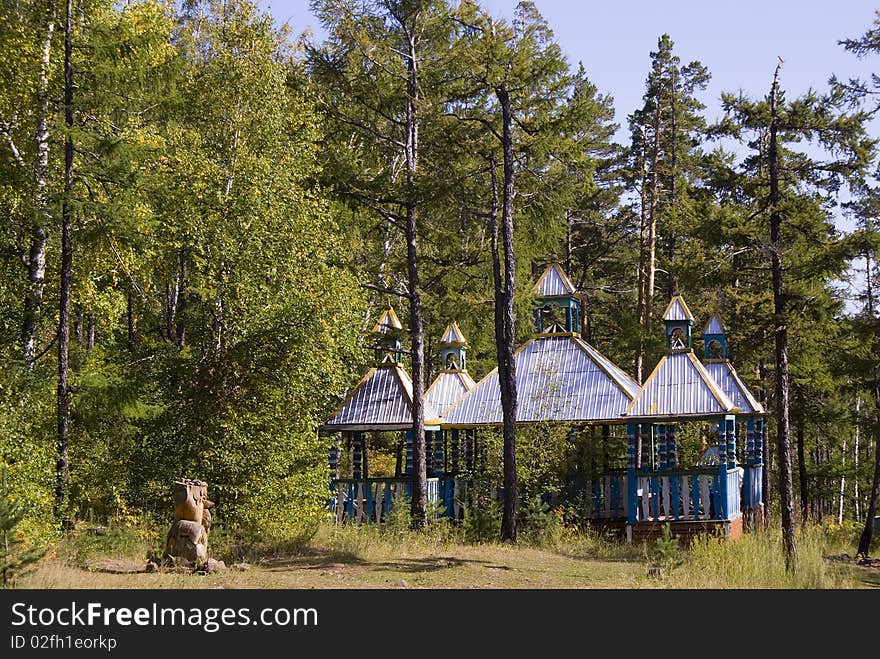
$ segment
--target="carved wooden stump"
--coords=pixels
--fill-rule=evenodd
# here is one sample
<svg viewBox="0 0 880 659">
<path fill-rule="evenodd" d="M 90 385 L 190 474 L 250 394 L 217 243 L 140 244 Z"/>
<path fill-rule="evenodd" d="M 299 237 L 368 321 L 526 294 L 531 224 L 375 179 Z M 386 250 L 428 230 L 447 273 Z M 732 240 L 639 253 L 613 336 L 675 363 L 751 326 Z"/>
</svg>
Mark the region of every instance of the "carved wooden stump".
<svg viewBox="0 0 880 659">
<path fill-rule="evenodd" d="M 203 481 L 186 479 L 174 483 L 173 496 L 175 521 L 168 534 L 164 553 L 166 559 L 175 564 L 175 559 L 183 559 L 192 563 L 197 568 L 202 568 L 207 562 L 208 535 L 211 523 L 211 515 L 209 508 L 214 505 L 207 497 L 207 483 Z"/>
</svg>

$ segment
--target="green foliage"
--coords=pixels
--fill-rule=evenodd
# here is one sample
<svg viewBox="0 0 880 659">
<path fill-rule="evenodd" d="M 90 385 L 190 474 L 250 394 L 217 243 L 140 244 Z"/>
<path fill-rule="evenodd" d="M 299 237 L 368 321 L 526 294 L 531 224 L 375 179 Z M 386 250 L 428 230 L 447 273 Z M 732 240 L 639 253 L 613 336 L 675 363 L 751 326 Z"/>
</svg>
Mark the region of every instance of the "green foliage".
<svg viewBox="0 0 880 659">
<path fill-rule="evenodd" d="M 0 469 L 0 552 L 2 552 L 2 564 L 0 568 L 2 575 L 2 587 L 6 588 L 14 585 L 17 579 L 33 569 L 34 565 L 46 555 L 47 551 L 43 546 L 29 543 L 22 539 L 20 526 L 25 517 L 26 507 L 13 496 L 8 477 L 8 470 L 4 464 Z"/>
<path fill-rule="evenodd" d="M 679 540 L 671 535 L 671 529 L 669 523 L 662 525 L 661 535 L 651 543 L 645 545 L 645 550 L 646 558 L 650 565 L 668 570 L 678 567 L 684 563 L 684 559 L 682 553 Z"/>
<path fill-rule="evenodd" d="M 501 523 L 501 508 L 499 503 L 492 497 L 489 483 L 485 481 L 475 480 L 469 483 L 469 493 L 470 499 L 465 506 L 463 525 L 464 538 L 469 542 L 476 543 L 497 542 L 500 533 Z"/>
</svg>

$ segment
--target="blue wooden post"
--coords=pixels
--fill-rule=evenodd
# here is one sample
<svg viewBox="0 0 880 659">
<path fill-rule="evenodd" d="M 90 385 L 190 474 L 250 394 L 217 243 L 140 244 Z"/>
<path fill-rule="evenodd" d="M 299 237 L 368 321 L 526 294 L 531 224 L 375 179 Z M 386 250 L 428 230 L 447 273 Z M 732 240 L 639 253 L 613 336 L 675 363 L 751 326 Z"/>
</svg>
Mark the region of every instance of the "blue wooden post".
<svg viewBox="0 0 880 659">
<path fill-rule="evenodd" d="M 442 476 L 444 473 L 444 435 L 443 431 L 434 431 L 435 446 L 433 454 L 434 456 L 434 465 L 433 470 L 435 475 Z"/>
<path fill-rule="evenodd" d="M 356 491 L 355 484 L 350 482 L 348 486 L 347 498 L 346 502 L 345 507 L 346 514 L 348 521 L 352 521 L 354 517 L 354 499 Z"/>
<path fill-rule="evenodd" d="M 746 425 L 746 455 L 743 485 L 743 508 L 747 510 L 756 506 L 752 500 L 752 490 L 751 481 L 753 476 L 752 471 L 755 461 L 755 422 L 753 418 L 748 418 Z"/>
<path fill-rule="evenodd" d="M 405 433 L 405 464 L 404 475 L 413 475 L 413 431 L 408 429 Z"/>
<path fill-rule="evenodd" d="M 667 426 L 666 446 L 667 452 L 667 465 L 669 469 L 677 469 L 677 437 L 676 439 L 677 428 L 677 424 L 671 424 Z"/>
<path fill-rule="evenodd" d="M 465 430 L 465 464 L 467 470 L 472 471 L 474 467 L 474 430 Z"/>
<path fill-rule="evenodd" d="M 767 468 L 763 461 L 764 442 L 766 441 L 766 428 L 763 416 L 756 419 L 755 444 L 755 465 L 762 466 L 762 471 Z M 756 508 L 763 503 L 763 481 L 759 478 L 755 488 L 757 497 L 753 504 Z"/>
<path fill-rule="evenodd" d="M 727 417 L 720 419 L 718 428 L 719 446 L 719 459 L 717 483 L 717 487 L 718 497 L 720 506 L 716 504 L 716 512 L 719 516 L 718 519 L 728 520 L 728 492 L 727 481 L 728 459 L 728 428 Z"/>
<path fill-rule="evenodd" d="M 385 484 L 383 503 L 383 510 L 386 515 L 391 509 L 392 503 L 392 494 L 391 485 L 390 481 L 386 481 Z"/>
<path fill-rule="evenodd" d="M 353 472 L 352 477 L 356 482 L 362 478 L 363 437 L 361 432 L 354 432 L 352 441 L 353 453 Z"/>
<path fill-rule="evenodd" d="M 640 424 L 641 434 L 641 463 L 640 461 L 641 471 L 646 472 L 652 468 L 651 456 L 652 456 L 651 450 L 652 441 L 651 424 L 645 423 Z"/>
<path fill-rule="evenodd" d="M 459 432 L 458 428 L 451 431 L 451 440 L 452 444 L 451 449 L 451 470 L 453 474 L 457 474 L 459 471 L 459 445 L 460 447 Z"/>
<path fill-rule="evenodd" d="M 666 461 L 668 469 L 673 470 L 677 468 L 677 451 L 676 436 L 677 426 L 674 424 L 668 424 L 666 431 Z M 670 475 L 671 502 L 674 519 L 679 519 L 680 487 L 679 482 L 680 476 L 676 475 Z"/>
<path fill-rule="evenodd" d="M 725 420 L 727 435 L 727 465 L 728 469 L 734 469 L 737 465 L 737 460 L 736 456 L 737 450 L 737 430 L 734 415 L 728 415 Z"/>
<path fill-rule="evenodd" d="M 638 503 L 636 467 L 637 463 L 637 445 L 636 424 L 631 423 L 627 425 L 627 518 L 628 524 L 635 524 L 638 519 Z"/>
<path fill-rule="evenodd" d="M 371 520 L 371 516 L 374 514 L 373 505 L 372 486 L 366 478 L 364 483 L 365 493 L 365 519 L 368 524 Z M 377 523 L 380 520 L 376 519 Z"/>
<path fill-rule="evenodd" d="M 658 457 L 657 462 L 660 470 L 667 470 L 667 424 L 661 424 L 657 426 L 657 439 L 656 444 Z"/>
</svg>

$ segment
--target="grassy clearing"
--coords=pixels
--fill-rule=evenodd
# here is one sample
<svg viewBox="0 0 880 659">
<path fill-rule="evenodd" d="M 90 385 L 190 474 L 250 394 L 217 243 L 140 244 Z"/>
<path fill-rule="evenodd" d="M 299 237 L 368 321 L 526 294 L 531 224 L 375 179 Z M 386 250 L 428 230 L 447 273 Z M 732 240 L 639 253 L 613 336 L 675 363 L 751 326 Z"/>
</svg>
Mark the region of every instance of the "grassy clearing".
<svg viewBox="0 0 880 659">
<path fill-rule="evenodd" d="M 245 560 L 251 567 L 245 571 L 231 569 L 219 574 L 140 573 L 147 550 L 158 548 L 158 534 L 145 528 L 112 527 L 103 536 L 75 535 L 60 543 L 52 557 L 18 583 L 23 588 L 404 588 L 592 588 L 615 589 L 656 588 L 851 588 L 880 586 L 880 576 L 874 571 L 827 560 L 827 555 L 848 549 L 850 538 L 815 526 L 799 533 L 799 568 L 794 575 L 786 574 L 778 532 L 748 534 L 736 542 L 703 537 L 688 550 L 680 550 L 675 542 L 632 547 L 590 531 L 582 531 L 556 526 L 515 546 L 465 541 L 462 530 L 439 523 L 420 533 L 409 532 L 402 523 L 380 527 L 322 526 L 310 541 L 284 545 L 240 547 L 221 534 L 212 534 L 211 554 L 231 564 Z M 661 577 L 648 575 L 652 565 L 664 568 Z M 122 573 L 114 574 L 98 571 L 110 568 Z"/>
</svg>

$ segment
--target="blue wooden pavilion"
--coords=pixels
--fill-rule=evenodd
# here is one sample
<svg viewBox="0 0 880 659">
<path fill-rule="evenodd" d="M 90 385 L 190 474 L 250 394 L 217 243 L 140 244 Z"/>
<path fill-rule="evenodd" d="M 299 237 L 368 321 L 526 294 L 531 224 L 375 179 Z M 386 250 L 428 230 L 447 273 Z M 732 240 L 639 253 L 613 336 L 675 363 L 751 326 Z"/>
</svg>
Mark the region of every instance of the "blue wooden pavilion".
<svg viewBox="0 0 880 659">
<path fill-rule="evenodd" d="M 682 296 L 673 297 L 663 316 L 667 349 L 650 376 L 641 385 L 581 337 L 582 299 L 558 263 L 549 266 L 533 287 L 535 336 L 515 352 L 518 399 L 518 424 L 553 423 L 573 429 L 601 426 L 604 443 L 613 428 L 626 429 L 626 456 L 607 460 L 603 468 L 577 484 L 581 498 L 586 500 L 593 523 L 619 532 L 633 542 L 657 536 L 666 523 L 678 537 L 710 531 L 737 537 L 742 531 L 743 513 L 760 511 L 764 411 L 729 361 L 726 332 L 719 317 L 712 315 L 703 332 L 703 360 L 697 358 L 692 347 L 693 317 Z M 379 520 L 396 494 L 411 492 L 411 381 L 399 361 L 400 345 L 395 336 L 403 327 L 389 308 L 374 328 L 382 361 L 358 384 L 322 430 L 346 433 L 353 455 L 351 477 L 340 477 L 338 453 L 331 452 L 333 501 L 338 519 Z M 466 483 L 486 456 L 480 433 L 502 426 L 502 416 L 497 368 L 475 384 L 466 369 L 467 340 L 454 321 L 444 331 L 440 343 L 442 371 L 426 392 L 426 452 L 430 500 L 445 504 L 446 514 L 460 519 Z M 407 468 L 393 479 L 368 478 L 362 432 L 388 429 L 406 431 Z M 681 424 L 699 422 L 713 444 L 697 465 L 680 465 L 677 439 Z M 738 435 L 743 437 L 742 462 L 737 460 Z"/>
</svg>

